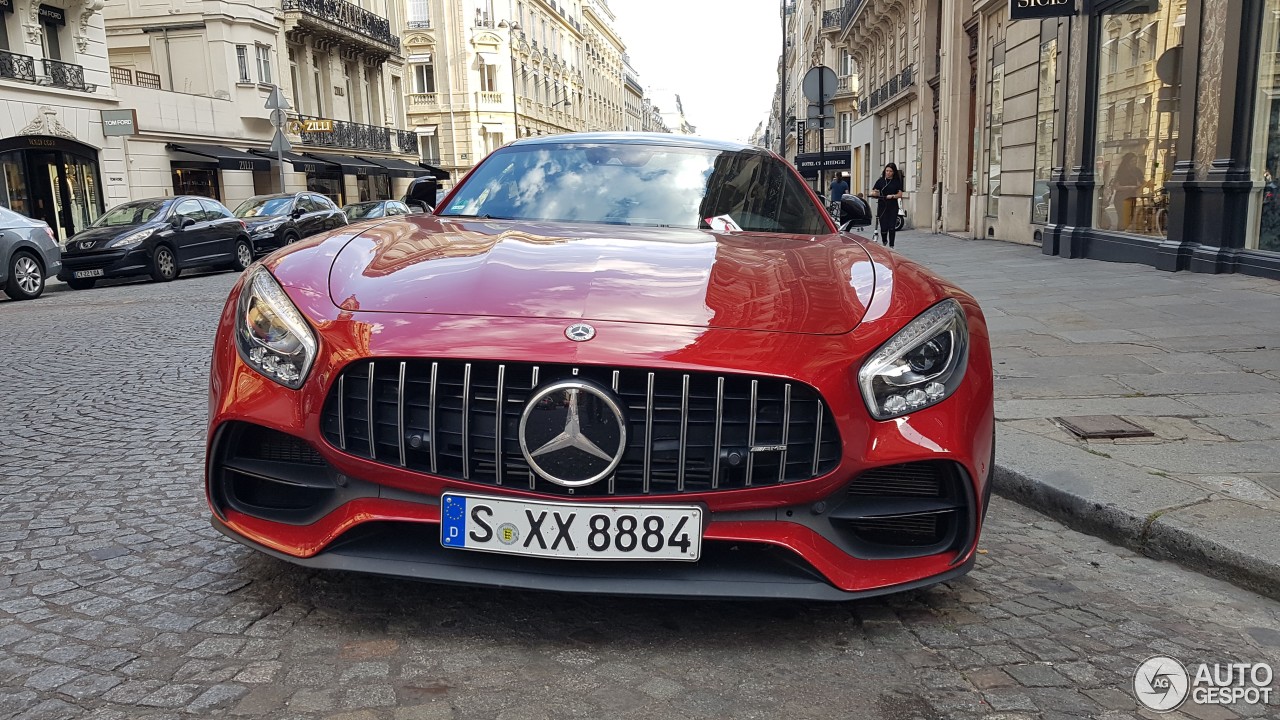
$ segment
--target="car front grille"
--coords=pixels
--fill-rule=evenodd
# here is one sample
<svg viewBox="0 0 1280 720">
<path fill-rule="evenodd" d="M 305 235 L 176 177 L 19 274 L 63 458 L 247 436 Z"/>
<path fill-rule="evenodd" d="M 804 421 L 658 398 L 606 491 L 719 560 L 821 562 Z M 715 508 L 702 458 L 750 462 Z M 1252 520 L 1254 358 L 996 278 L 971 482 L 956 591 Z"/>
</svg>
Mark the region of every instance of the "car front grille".
<svg viewBox="0 0 1280 720">
<path fill-rule="evenodd" d="M 587 496 L 665 494 L 728 490 L 808 480 L 833 471 L 839 460 L 842 445 L 831 414 L 815 390 L 804 384 L 771 378 L 664 370 L 441 360 L 381 360 L 356 362 L 346 368 L 334 384 L 323 410 L 322 427 L 326 440 L 344 452 L 385 464 L 468 482 L 525 489 L 557 495 Z M 570 379 L 588 382 L 616 397 L 625 418 L 627 440 L 620 463 L 610 476 L 585 487 L 567 488 L 534 474 L 521 449 L 518 433 L 527 401 L 534 391 L 550 383 Z"/>
<path fill-rule="evenodd" d="M 117 263 L 127 254 L 123 251 L 112 249 L 113 250 L 75 255 L 64 254 L 61 259 L 65 268 L 71 270 L 105 269 Z"/>
</svg>

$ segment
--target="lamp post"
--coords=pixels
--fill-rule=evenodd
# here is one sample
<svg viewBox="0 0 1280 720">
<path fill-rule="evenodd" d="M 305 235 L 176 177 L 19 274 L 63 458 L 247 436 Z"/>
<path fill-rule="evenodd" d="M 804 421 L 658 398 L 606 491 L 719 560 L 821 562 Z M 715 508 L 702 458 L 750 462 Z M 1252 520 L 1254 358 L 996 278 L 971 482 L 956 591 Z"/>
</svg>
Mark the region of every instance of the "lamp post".
<svg viewBox="0 0 1280 720">
<path fill-rule="evenodd" d="M 519 123 L 517 98 L 516 64 L 515 47 L 514 42 L 516 32 L 520 30 L 520 25 L 518 21 L 512 21 L 509 26 L 509 50 L 511 67 L 513 118 L 513 139 L 519 140 Z"/>
</svg>

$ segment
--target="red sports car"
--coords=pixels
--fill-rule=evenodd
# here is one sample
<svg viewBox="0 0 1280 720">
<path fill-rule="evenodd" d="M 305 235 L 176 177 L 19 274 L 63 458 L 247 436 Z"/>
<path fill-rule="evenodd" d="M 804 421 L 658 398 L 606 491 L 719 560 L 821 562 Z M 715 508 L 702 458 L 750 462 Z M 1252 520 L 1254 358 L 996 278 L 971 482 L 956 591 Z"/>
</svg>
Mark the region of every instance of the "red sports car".
<svg viewBox="0 0 1280 720">
<path fill-rule="evenodd" d="M 760 148 L 667 135 L 581 134 L 524 139 L 492 153 L 431 213 L 359 223 L 291 245 L 248 269 L 233 290 L 221 318 L 212 364 L 206 482 L 215 527 L 253 548 L 301 565 L 457 583 L 563 591 L 671 596 L 843 599 L 927 586 L 971 569 L 989 494 L 994 442 L 992 364 L 984 318 L 972 297 L 910 261 L 838 228 L 791 166 Z M 852 224 L 868 222 L 865 204 L 846 196 Z"/>
</svg>

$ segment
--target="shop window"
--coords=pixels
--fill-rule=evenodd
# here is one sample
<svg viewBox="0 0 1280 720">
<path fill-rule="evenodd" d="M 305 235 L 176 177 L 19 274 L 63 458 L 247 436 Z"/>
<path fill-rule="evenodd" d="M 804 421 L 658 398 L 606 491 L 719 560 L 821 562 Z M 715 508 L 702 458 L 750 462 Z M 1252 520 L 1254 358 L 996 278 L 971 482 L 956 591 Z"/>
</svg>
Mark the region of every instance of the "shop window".
<svg viewBox="0 0 1280 720">
<path fill-rule="evenodd" d="M 987 148 L 988 162 L 988 188 L 985 214 L 989 217 L 997 217 L 1001 192 L 1004 94 L 1004 46 L 1001 42 L 993 48 L 989 88 L 990 94 L 987 111 L 988 123 L 988 144 Z"/>
<path fill-rule="evenodd" d="M 221 199 L 219 183 L 219 172 L 216 168 L 189 166 L 184 166 L 172 162 L 172 182 L 175 195 L 190 195 L 208 197 L 217 200 Z"/>
<path fill-rule="evenodd" d="M 1181 34 L 1175 31 L 1175 19 L 1185 12 L 1186 0 L 1173 0 L 1147 13 L 1127 12 L 1106 17 L 1103 53 L 1113 37 L 1151 48 L 1154 62 L 1118 69 L 1115 62 L 1100 62 L 1094 155 L 1096 184 L 1094 226 L 1100 229 L 1156 237 L 1167 235 L 1169 194 L 1164 189 L 1176 158 L 1181 90 L 1178 77 L 1167 70 L 1176 63 L 1160 60 L 1181 42 Z M 1155 33 L 1154 42 L 1145 37 L 1146 33 Z M 1157 98 L 1151 113 L 1149 98 Z"/>
<path fill-rule="evenodd" d="M 1276 173 L 1280 170 L 1280 0 L 1265 0 L 1259 57 L 1258 95 L 1254 116 L 1254 133 L 1252 171 L 1255 191 L 1251 206 L 1251 228 L 1246 247 L 1280 253 L 1280 190 L 1277 185 Z"/>
<path fill-rule="evenodd" d="M 1057 37 L 1041 45 L 1039 60 L 1039 81 L 1037 97 L 1037 124 L 1032 206 L 1032 223 L 1047 223 L 1049 219 L 1051 169 L 1053 165 L 1054 134 L 1056 123 L 1056 100 L 1058 60 Z"/>
</svg>

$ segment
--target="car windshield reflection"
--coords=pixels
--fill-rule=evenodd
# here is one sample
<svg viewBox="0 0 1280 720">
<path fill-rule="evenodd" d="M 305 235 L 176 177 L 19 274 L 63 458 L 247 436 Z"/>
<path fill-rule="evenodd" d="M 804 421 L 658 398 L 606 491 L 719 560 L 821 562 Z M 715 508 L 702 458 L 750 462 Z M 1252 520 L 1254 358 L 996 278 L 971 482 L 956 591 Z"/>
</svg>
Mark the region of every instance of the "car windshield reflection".
<svg viewBox="0 0 1280 720">
<path fill-rule="evenodd" d="M 234 214 L 238 217 L 245 218 L 276 216 L 288 214 L 293 202 L 293 197 L 273 197 L 271 198 L 251 198 L 238 206 Z"/>
<path fill-rule="evenodd" d="M 729 151 L 630 144 L 539 144 L 504 148 L 491 155 L 458 190 L 440 216 L 611 224 L 682 228 L 731 228 L 745 231 L 808 234 L 829 234 L 830 228 L 793 173 L 784 164 L 766 153 L 748 150 Z"/>
<path fill-rule="evenodd" d="M 136 225 L 148 222 L 163 212 L 168 200 L 146 200 L 122 204 L 113 208 L 101 216 L 93 223 L 91 227 L 116 227 Z"/>
</svg>

